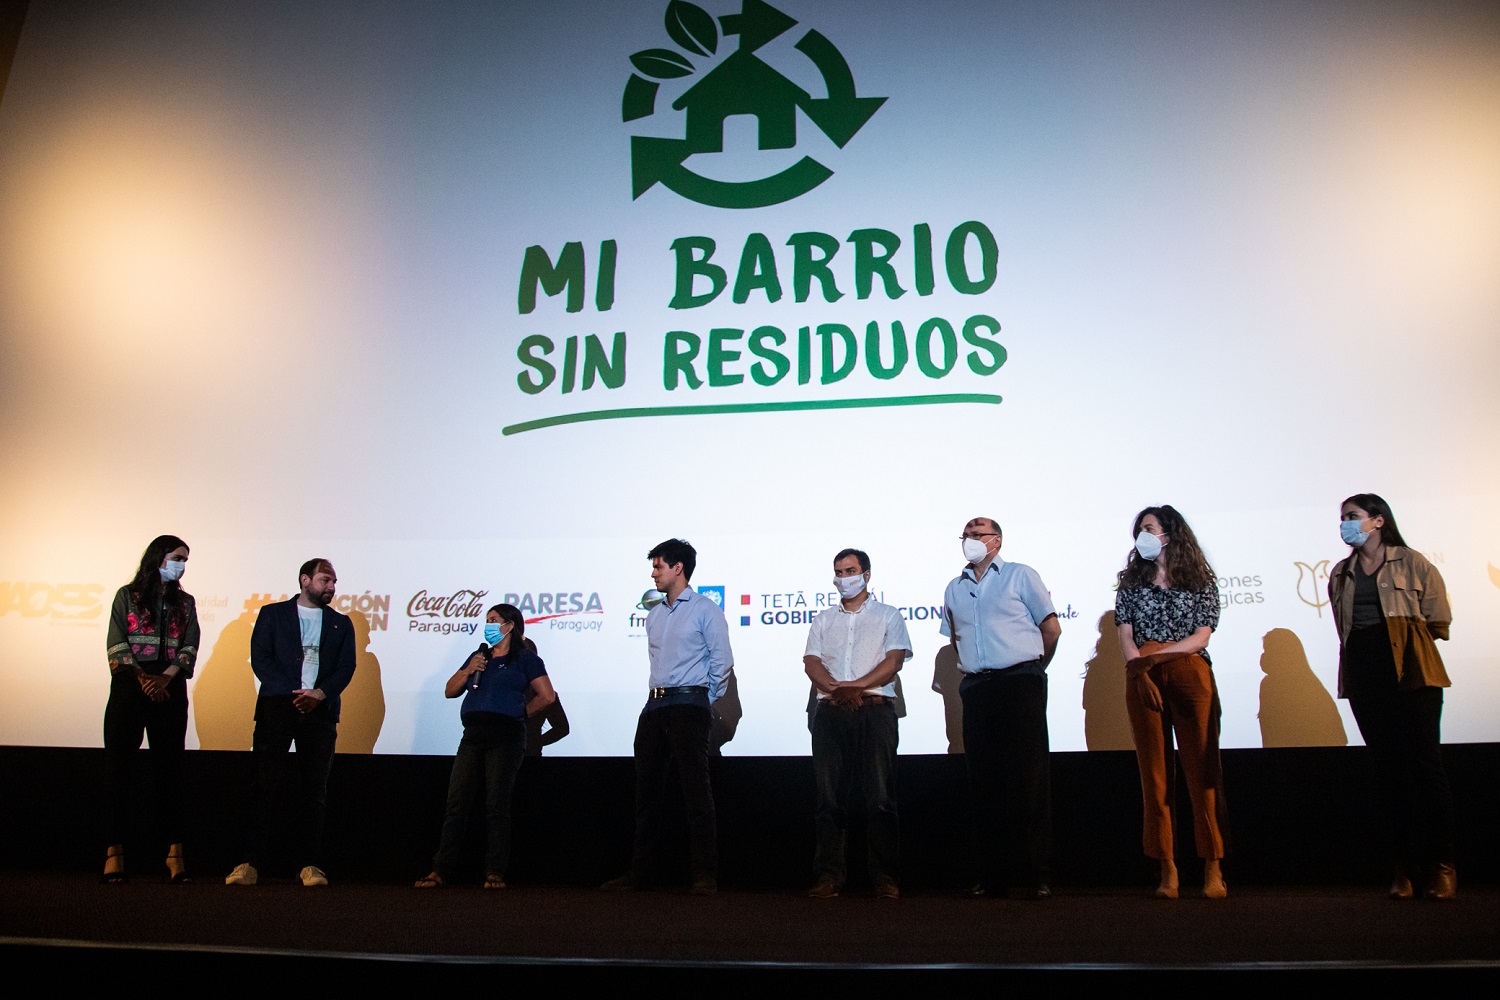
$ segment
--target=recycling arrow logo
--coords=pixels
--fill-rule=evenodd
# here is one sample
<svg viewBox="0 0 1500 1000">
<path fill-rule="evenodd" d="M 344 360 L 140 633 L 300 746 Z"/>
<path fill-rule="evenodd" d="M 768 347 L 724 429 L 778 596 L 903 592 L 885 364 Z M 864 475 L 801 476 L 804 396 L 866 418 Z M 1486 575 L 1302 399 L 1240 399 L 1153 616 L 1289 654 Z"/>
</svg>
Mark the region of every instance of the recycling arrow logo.
<svg viewBox="0 0 1500 1000">
<path fill-rule="evenodd" d="M 637 199 L 658 184 L 693 202 L 721 208 L 760 208 L 785 202 L 807 193 L 833 175 L 833 171 L 808 155 L 772 176 L 749 181 L 720 181 L 691 171 L 684 163 L 692 154 L 723 152 L 724 119 L 733 115 L 752 115 L 757 121 L 759 150 L 788 149 L 795 147 L 798 108 L 839 148 L 843 148 L 886 101 L 886 97 L 859 97 L 849 65 L 833 43 L 816 30 L 808 30 L 794 46 L 821 74 L 827 96 L 815 97 L 758 57 L 755 52 L 799 23 L 763 0 L 744 0 L 740 13 L 714 17 L 693 3 L 674 0 L 666 8 L 666 32 L 688 55 L 671 48 L 651 48 L 630 56 L 636 72 L 629 77 L 622 98 L 622 118 L 627 123 L 655 115 L 659 81 L 686 78 L 697 72 L 692 56 L 708 60 L 717 54 L 721 37 L 738 36 L 738 48 L 724 57 L 670 105 L 686 115 L 685 138 L 631 136 L 632 199 Z"/>
</svg>

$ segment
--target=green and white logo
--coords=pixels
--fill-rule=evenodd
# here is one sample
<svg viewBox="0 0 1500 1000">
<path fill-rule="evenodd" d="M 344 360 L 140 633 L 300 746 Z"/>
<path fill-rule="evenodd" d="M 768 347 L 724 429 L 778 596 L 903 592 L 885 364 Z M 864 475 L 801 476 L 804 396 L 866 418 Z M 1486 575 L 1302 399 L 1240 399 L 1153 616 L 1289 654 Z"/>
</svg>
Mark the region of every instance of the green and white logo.
<svg viewBox="0 0 1500 1000">
<path fill-rule="evenodd" d="M 638 198 L 658 183 L 693 202 L 721 208 L 758 208 L 789 201 L 812 190 L 833 175 L 833 170 L 808 155 L 773 175 L 749 181 L 721 181 L 688 170 L 685 161 L 694 154 L 723 152 L 725 118 L 737 115 L 752 115 L 758 123 L 758 150 L 792 149 L 797 143 L 796 112 L 799 108 L 838 148 L 843 148 L 886 101 L 886 97 L 858 97 L 849 64 L 833 43 L 816 30 L 808 30 L 794 46 L 821 74 L 827 96 L 815 97 L 756 55 L 757 50 L 794 27 L 798 21 L 761 0 L 743 0 L 741 12 L 716 18 L 693 3 L 671 0 L 665 14 L 666 32 L 688 55 L 671 48 L 648 48 L 629 57 L 637 72 L 630 76 L 623 93 L 622 116 L 627 123 L 655 115 L 659 81 L 690 77 L 699 70 L 692 57 L 711 61 L 718 51 L 721 37 L 738 36 L 738 48 L 721 59 L 670 105 L 686 115 L 685 137 L 680 139 L 634 135 L 631 142 L 632 198 Z"/>
</svg>

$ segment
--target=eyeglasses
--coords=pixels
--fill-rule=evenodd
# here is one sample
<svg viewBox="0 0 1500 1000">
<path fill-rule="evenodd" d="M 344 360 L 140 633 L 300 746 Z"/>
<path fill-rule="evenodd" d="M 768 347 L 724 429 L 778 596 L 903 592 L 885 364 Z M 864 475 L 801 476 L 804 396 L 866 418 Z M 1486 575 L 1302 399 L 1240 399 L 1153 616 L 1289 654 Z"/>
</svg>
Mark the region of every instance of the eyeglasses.
<svg viewBox="0 0 1500 1000">
<path fill-rule="evenodd" d="M 1000 537 L 998 533 L 965 533 L 960 536 L 960 540 L 983 540 L 989 537 Z"/>
</svg>

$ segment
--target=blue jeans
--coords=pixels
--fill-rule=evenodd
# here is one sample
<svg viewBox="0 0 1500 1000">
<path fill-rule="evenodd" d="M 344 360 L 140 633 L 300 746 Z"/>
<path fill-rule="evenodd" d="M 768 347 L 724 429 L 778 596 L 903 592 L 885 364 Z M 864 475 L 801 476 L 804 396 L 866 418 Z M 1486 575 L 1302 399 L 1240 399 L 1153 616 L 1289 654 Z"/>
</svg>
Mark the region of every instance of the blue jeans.
<svg viewBox="0 0 1500 1000">
<path fill-rule="evenodd" d="M 812 748 L 816 793 L 815 826 L 817 844 L 813 868 L 818 875 L 826 875 L 842 886 L 846 876 L 846 833 L 849 816 L 858 814 L 866 820 L 867 862 L 870 879 L 896 878 L 899 849 L 899 830 L 894 771 L 898 739 L 898 725 L 894 706 L 890 701 L 854 709 L 837 708 L 825 700 L 818 703 L 812 721 Z"/>
<path fill-rule="evenodd" d="M 513 787 L 525 753 L 525 722 L 507 717 L 495 717 L 480 725 L 466 725 L 452 768 L 446 810 L 439 847 L 433 862 L 433 869 L 445 878 L 450 874 L 468 828 L 478 790 L 483 789 L 487 823 L 485 858 L 486 872 L 503 876 L 508 863 L 511 829 L 510 807 Z"/>
</svg>

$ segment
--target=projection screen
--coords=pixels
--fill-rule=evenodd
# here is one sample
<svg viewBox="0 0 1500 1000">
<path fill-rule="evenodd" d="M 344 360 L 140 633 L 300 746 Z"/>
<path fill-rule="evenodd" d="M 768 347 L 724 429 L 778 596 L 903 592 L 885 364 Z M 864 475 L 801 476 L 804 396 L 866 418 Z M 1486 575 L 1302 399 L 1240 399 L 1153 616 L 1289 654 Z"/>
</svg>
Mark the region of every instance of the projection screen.
<svg viewBox="0 0 1500 1000">
<path fill-rule="evenodd" d="M 1446 577 L 1453 609 L 1445 740 L 1500 739 L 1500 463 L 1492 444 L 1500 419 L 1500 22 L 1489 4 L 860 2 L 218 3 L 32 0 L 0 107 L 0 426 L 7 470 L 0 488 L 0 742 L 60 746 L 100 745 L 108 606 L 155 534 L 185 537 L 203 630 L 188 745 L 248 749 L 255 689 L 247 651 L 257 608 L 295 593 L 297 566 L 312 555 L 332 559 L 361 647 L 339 737 L 342 752 L 452 753 L 461 723 L 442 690 L 493 602 L 521 606 L 571 727 L 548 754 L 627 755 L 647 678 L 642 599 L 652 544 L 679 535 L 700 551 L 692 584 L 724 605 L 736 661 L 725 754 L 807 754 L 805 644 L 810 616 L 834 601 L 831 561 L 845 545 L 870 552 L 873 593 L 906 616 L 915 654 L 901 674 L 903 753 L 956 751 L 956 677 L 938 627 L 944 586 L 962 567 L 959 531 L 976 514 L 999 520 L 1006 558 L 1034 566 L 1050 590 L 1064 630 L 1049 676 L 1054 750 L 1129 748 L 1112 595 L 1138 509 L 1170 502 L 1192 523 L 1219 578 L 1223 616 L 1211 645 L 1227 747 L 1358 743 L 1358 730 L 1335 690 L 1338 651 L 1325 590 L 1344 496 L 1371 490 L 1389 499 L 1407 536 Z"/>
</svg>

